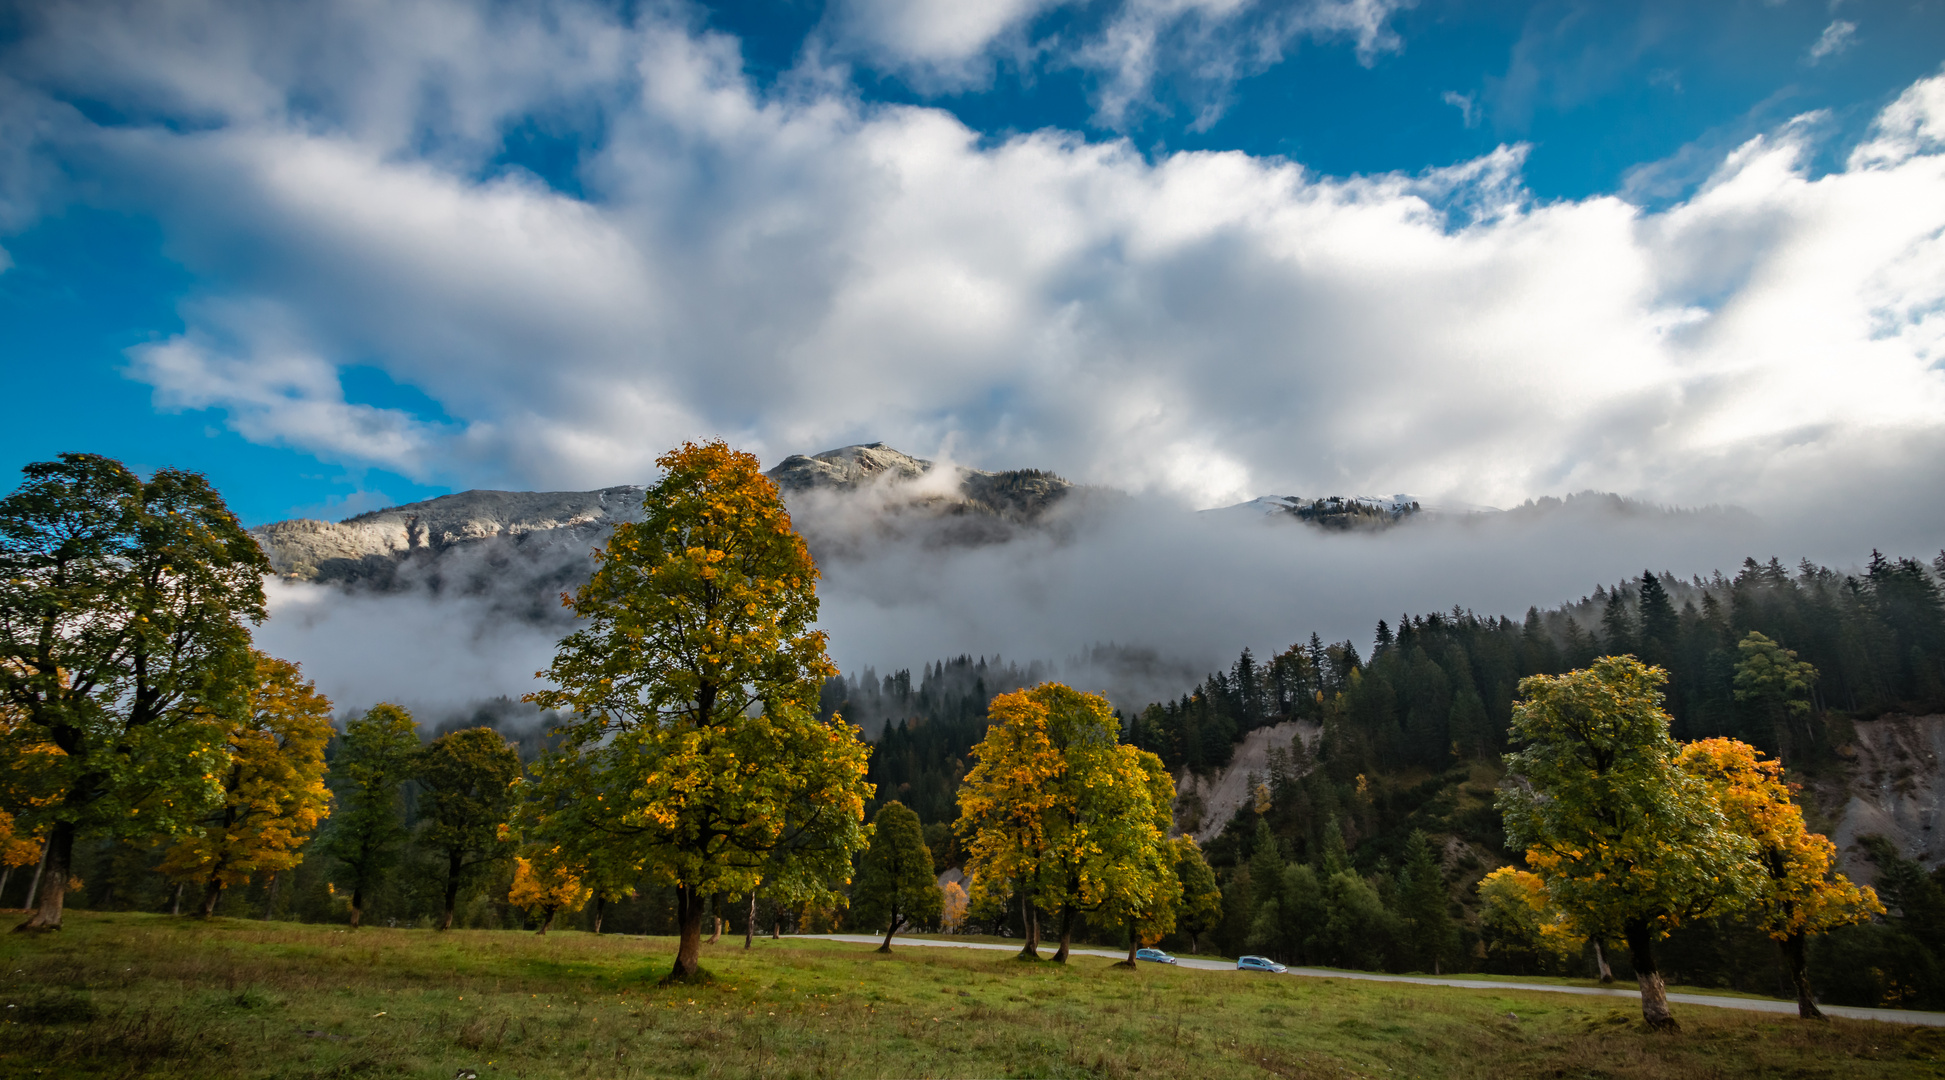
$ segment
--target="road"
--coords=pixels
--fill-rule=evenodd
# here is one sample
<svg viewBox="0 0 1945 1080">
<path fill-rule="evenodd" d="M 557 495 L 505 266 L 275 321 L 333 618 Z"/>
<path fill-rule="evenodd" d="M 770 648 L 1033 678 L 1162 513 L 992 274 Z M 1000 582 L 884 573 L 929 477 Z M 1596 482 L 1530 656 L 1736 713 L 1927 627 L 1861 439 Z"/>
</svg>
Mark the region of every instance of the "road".
<svg viewBox="0 0 1945 1080">
<path fill-rule="evenodd" d="M 1639 991 L 1617 988 L 1537 984 L 1477 979 L 1389 975 L 1291 966 L 1287 973 L 1300 976 L 1474 989 L 1552 993 L 1639 1000 Z M 1667 998 L 1673 1003 L 1792 1015 L 1798 1012 L 1795 1001 L 1681 993 L 1670 993 Z M 1945 1027 L 1945 1013 L 1826 1005 L 1818 1006 L 1827 1015 L 1911 1025 Z M 1018 953 L 1020 945 L 936 940 L 901 937 L 893 939 L 896 946 L 947 947 Z M 1178 956 L 1178 967 L 1235 972 L 1234 963 Z M 876 946 L 882 942 L 882 936 L 832 934 L 828 935 L 797 935 L 808 938 Z M 1126 952 L 1076 948 L 1070 954 L 1124 960 Z M 1044 942 L 1042 947 L 1050 954 L 1053 948 Z"/>
</svg>

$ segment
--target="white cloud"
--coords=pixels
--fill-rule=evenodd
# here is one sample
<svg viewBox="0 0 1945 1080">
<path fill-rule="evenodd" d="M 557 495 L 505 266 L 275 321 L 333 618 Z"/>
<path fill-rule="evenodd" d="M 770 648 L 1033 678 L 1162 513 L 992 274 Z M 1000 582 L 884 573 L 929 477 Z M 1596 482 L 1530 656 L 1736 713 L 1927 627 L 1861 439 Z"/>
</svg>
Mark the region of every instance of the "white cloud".
<svg viewBox="0 0 1945 1080">
<path fill-rule="evenodd" d="M 1817 41 L 1813 43 L 1808 52 L 1808 61 L 1813 65 L 1831 56 L 1840 54 L 1846 50 L 1854 43 L 1857 25 L 1849 21 L 1838 19 L 1831 22 L 1823 31 Z"/>
<path fill-rule="evenodd" d="M 1205 505 L 1264 492 L 1411 491 L 1497 504 L 1591 486 L 1677 502 L 1789 507 L 1816 491 L 1888 494 L 1935 467 L 1917 455 L 1945 425 L 1940 363 L 1945 331 L 1945 78 L 1922 81 L 1891 106 L 1844 169 L 1818 177 L 1805 164 L 1812 128 L 1796 124 L 1738 147 L 1693 198 L 1652 214 L 1613 197 L 1535 205 L 1519 187 L 1519 147 L 1421 175 L 1334 178 L 1238 153 L 1181 153 L 1149 162 L 1128 145 L 1046 130 L 990 144 L 941 111 L 861 104 L 850 90 L 801 86 L 766 98 L 744 79 L 736 42 L 664 14 L 625 27 L 569 2 L 528 17 L 401 0 L 383 7 L 306 9 L 300 29 L 246 6 L 55 7 L 15 49 L 44 123 L 33 168 L 56 163 L 79 180 L 61 194 L 153 216 L 199 282 L 180 337 L 133 354 L 164 407 L 219 409 L 249 437 L 464 485 L 583 487 L 644 480 L 658 451 L 682 438 L 721 433 L 771 459 L 875 437 L 923 454 L 953 439 L 959 459 L 986 467 L 1032 466 Z M 589 128 L 578 197 L 492 165 L 500 128 L 535 113 Z M 335 368 L 369 363 L 441 405 L 437 423 L 344 399 Z M 95 125 L 57 103 L 56 90 L 196 122 Z M 1379 6 L 1342 5 L 1342 32 L 1385 48 Z"/>
</svg>

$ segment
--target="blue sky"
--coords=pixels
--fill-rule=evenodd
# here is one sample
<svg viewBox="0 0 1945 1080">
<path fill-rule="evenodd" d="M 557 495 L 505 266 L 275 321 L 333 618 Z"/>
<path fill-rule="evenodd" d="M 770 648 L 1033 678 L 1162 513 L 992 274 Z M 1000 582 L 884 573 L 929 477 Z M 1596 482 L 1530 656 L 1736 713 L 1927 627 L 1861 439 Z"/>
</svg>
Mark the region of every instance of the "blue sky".
<svg viewBox="0 0 1945 1080">
<path fill-rule="evenodd" d="M 1668 502 L 1790 506 L 1817 492 L 1936 493 L 1943 440 L 1945 3 L 1500 4 L 1213 0 L 775 0 L 703 5 L 393 3 L 358 6 L 20 4 L 0 19 L 0 358 L 13 407 L 0 439 L 6 469 L 72 449 L 207 471 L 247 522 L 350 513 L 467 487 L 588 487 L 647 480 L 656 454 L 679 439 L 722 434 L 773 459 L 871 438 L 988 467 L 1036 466 L 1205 506 L 1267 492 L 1412 491 L 1493 504 L 1595 486 Z"/>
</svg>

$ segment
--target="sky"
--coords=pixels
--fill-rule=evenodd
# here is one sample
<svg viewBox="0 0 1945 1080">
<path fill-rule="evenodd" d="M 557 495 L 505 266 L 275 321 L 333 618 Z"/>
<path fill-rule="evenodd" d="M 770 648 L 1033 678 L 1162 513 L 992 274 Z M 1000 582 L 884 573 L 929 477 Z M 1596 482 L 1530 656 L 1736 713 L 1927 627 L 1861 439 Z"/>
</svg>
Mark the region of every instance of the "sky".
<svg viewBox="0 0 1945 1080">
<path fill-rule="evenodd" d="M 13 407 L 0 433 L 0 468 L 79 450 L 206 471 L 249 525 L 296 516 L 335 517 L 469 487 L 579 489 L 652 480 L 656 455 L 680 440 L 721 435 L 768 461 L 866 440 L 988 468 L 1031 467 L 1200 508 L 1264 494 L 1401 493 L 1494 506 L 1592 488 L 1673 505 L 1733 504 L 1771 515 L 1818 500 L 1936 501 L 1945 441 L 1945 2 L 1449 3 L 1442 0 L 741 0 L 720 4 L 411 0 L 315 5 L 166 0 L 143 4 L 36 1 L 0 6 L 0 356 Z M 1906 507 L 1894 538 L 1923 540 L 1942 517 Z"/>
</svg>

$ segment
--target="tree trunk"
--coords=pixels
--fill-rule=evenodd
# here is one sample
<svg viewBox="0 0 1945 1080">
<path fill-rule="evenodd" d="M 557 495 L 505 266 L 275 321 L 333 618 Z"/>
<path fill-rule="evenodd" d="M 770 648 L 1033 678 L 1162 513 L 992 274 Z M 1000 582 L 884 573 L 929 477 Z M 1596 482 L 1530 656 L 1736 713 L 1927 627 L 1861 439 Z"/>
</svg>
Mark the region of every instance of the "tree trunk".
<svg viewBox="0 0 1945 1080">
<path fill-rule="evenodd" d="M 272 873 L 267 881 L 266 898 L 263 920 L 268 921 L 273 918 L 275 907 L 276 893 L 279 881 L 278 874 Z"/>
<path fill-rule="evenodd" d="M 172 905 L 170 914 L 173 916 L 179 916 L 181 912 L 181 901 L 183 893 L 185 890 L 185 883 L 179 882 L 173 894 Z"/>
<path fill-rule="evenodd" d="M 1596 959 L 1598 980 L 1603 984 L 1610 984 L 1615 981 L 1611 968 L 1605 957 L 1602 944 L 1596 939 L 1593 943 L 1595 961 Z"/>
<path fill-rule="evenodd" d="M 1199 935 L 1195 932 L 1191 932 L 1191 951 L 1192 955 L 1199 955 L 1198 939 Z"/>
<path fill-rule="evenodd" d="M 543 909 L 544 913 L 544 919 L 536 932 L 536 936 L 544 936 L 553 924 L 557 907 L 553 906 L 548 906 Z"/>
<path fill-rule="evenodd" d="M 224 889 L 218 879 L 212 878 L 206 885 L 205 895 L 199 913 L 199 917 L 205 919 L 213 917 Z"/>
<path fill-rule="evenodd" d="M 0 905 L 4 905 L 4 896 L 13 868 L 10 864 L 0 871 Z"/>
<path fill-rule="evenodd" d="M 1139 945 L 1136 920 L 1131 917 L 1129 921 L 1129 934 L 1130 938 L 1126 963 L 1129 968 L 1138 968 L 1138 960 L 1137 953 Z"/>
<path fill-rule="evenodd" d="M 693 978 L 700 973 L 701 927 L 704 911 L 704 900 L 693 887 L 678 885 L 676 890 L 679 931 L 678 953 L 670 977 L 677 980 Z"/>
<path fill-rule="evenodd" d="M 1661 1031 L 1677 1031 L 1681 1028 L 1670 1012 L 1667 1000 L 1665 985 L 1653 955 L 1651 930 L 1646 919 L 1630 919 L 1624 925 L 1624 933 L 1630 949 L 1630 958 L 1638 979 L 1644 1021 L 1650 1029 Z"/>
<path fill-rule="evenodd" d="M 1807 975 L 1805 935 L 1799 932 L 1777 941 L 1796 991 L 1800 1019 L 1825 1019 L 1815 1003 Z"/>
<path fill-rule="evenodd" d="M 1023 946 L 1018 958 L 1038 960 L 1038 926 L 1033 906 L 1028 892 L 1022 891 L 1021 895 Z"/>
<path fill-rule="evenodd" d="M 899 914 L 895 910 L 891 917 L 889 926 L 882 944 L 876 951 L 882 953 L 891 953 L 891 942 L 902 920 Z"/>
<path fill-rule="evenodd" d="M 1063 905 L 1060 926 L 1060 942 L 1056 953 L 1053 958 L 1055 962 L 1065 964 L 1069 958 L 1073 925 L 1075 918 L 1075 913 L 1071 905 Z"/>
<path fill-rule="evenodd" d="M 753 947 L 755 921 L 757 916 L 757 900 L 755 888 L 750 891 L 746 923 L 745 946 L 746 951 Z"/>
<path fill-rule="evenodd" d="M 441 923 L 438 928 L 441 932 L 449 930 L 454 920 L 456 908 L 456 901 L 463 865 L 462 856 L 457 853 L 449 855 L 449 871 L 444 892 L 444 909 Z"/>
<path fill-rule="evenodd" d="M 43 841 L 43 852 L 39 861 L 26 898 L 23 904 L 22 910 L 30 910 L 35 907 L 41 882 L 45 871 L 52 838 Z"/>
<path fill-rule="evenodd" d="M 30 900 L 33 912 L 30 918 L 16 927 L 16 932 L 26 931 L 33 932 L 57 930 L 61 927 L 76 828 L 71 822 L 57 822 L 51 831 L 43 858 L 43 870 L 37 877 L 37 906 Z"/>
<path fill-rule="evenodd" d="M 774 918 L 771 936 L 772 940 L 781 940 L 781 928 L 782 916 L 780 910 Z"/>
<path fill-rule="evenodd" d="M 354 930 L 360 927 L 362 916 L 363 892 L 362 883 L 354 885 L 350 908 L 350 928 Z"/>
<path fill-rule="evenodd" d="M 592 931 L 597 936 L 601 934 L 606 902 L 605 898 L 597 894 L 595 898 L 595 906 Z"/>
<path fill-rule="evenodd" d="M 717 943 L 721 935 L 723 926 L 722 907 L 725 902 L 724 894 L 716 893 L 711 901 L 712 928 L 707 944 L 712 945 Z"/>
</svg>

